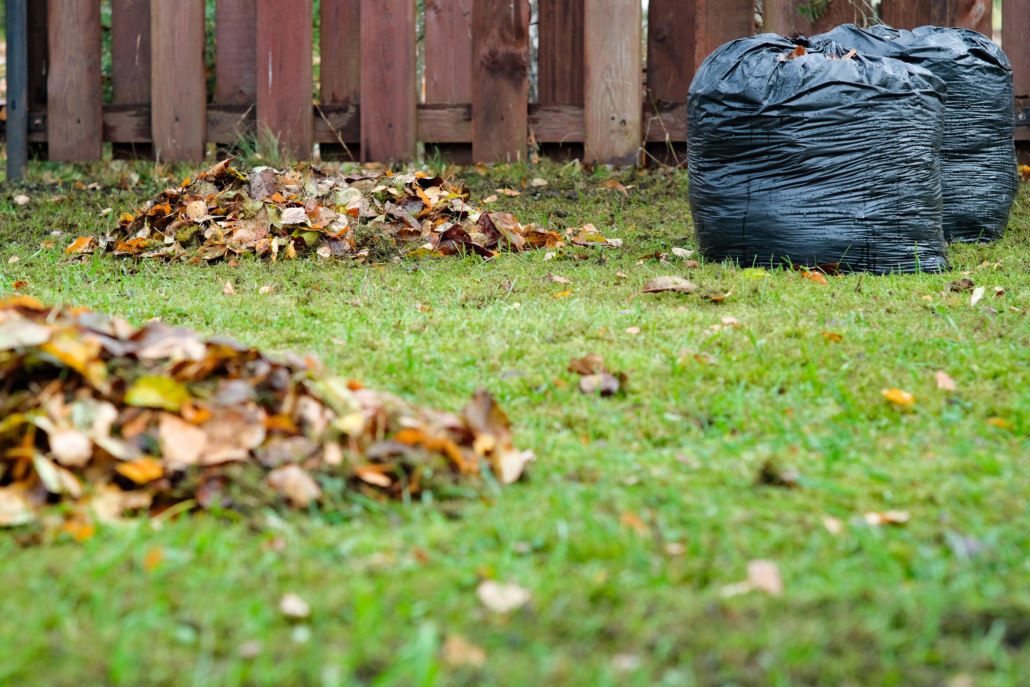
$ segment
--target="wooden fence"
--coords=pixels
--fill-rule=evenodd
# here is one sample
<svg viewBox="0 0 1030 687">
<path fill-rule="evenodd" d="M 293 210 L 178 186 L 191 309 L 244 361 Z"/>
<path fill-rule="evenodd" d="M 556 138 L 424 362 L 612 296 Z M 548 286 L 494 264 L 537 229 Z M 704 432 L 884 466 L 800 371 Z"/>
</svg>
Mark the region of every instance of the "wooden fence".
<svg viewBox="0 0 1030 687">
<path fill-rule="evenodd" d="M 14 177 L 20 169 L 18 146 L 33 144 L 52 160 L 85 161 L 102 158 L 102 140 L 165 160 L 201 160 L 209 143 L 232 144 L 248 133 L 269 131 L 292 158 L 308 158 L 317 142 L 324 150 L 371 162 L 412 160 L 419 141 L 464 161 L 514 161 L 524 158 L 532 142 L 545 154 L 581 157 L 589 162 L 635 163 L 643 149 L 680 151 L 686 138 L 685 102 L 695 68 L 719 44 L 759 30 L 806 36 L 862 17 L 858 0 L 831 0 L 824 14 L 813 24 L 798 9 L 811 0 L 765 0 L 760 26 L 753 0 L 650 0 L 646 25 L 646 70 L 642 53 L 644 21 L 639 0 L 539 0 L 537 102 L 529 104 L 530 16 L 528 0 L 424 0 L 424 86 L 417 85 L 416 0 L 320 0 L 320 100 L 313 104 L 313 0 L 216 0 L 214 90 L 209 98 L 205 58 L 205 0 L 111 0 L 111 103 L 103 103 L 101 1 L 95 0 L 7 0 L 9 48 L 8 148 Z M 926 24 L 965 26 L 991 34 L 991 0 L 882 0 L 881 19 L 901 29 Z M 1017 96 L 1030 99 L 1030 0 L 1003 0 L 1002 42 L 1014 66 Z M 1030 141 L 1026 109 L 1016 138 Z"/>
</svg>

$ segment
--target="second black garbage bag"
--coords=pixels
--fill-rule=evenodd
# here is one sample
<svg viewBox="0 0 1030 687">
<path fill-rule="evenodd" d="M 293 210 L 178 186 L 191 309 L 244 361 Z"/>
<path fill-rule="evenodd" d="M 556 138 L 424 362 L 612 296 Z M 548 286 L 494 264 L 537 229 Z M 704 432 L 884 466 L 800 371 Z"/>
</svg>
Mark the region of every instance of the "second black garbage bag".
<svg viewBox="0 0 1030 687">
<path fill-rule="evenodd" d="M 691 86 L 688 103 L 688 156 L 691 210 L 699 246 L 709 260 L 732 260 L 743 266 L 816 265 L 837 264 L 842 271 L 895 272 L 938 271 L 947 268 L 947 247 L 943 236 L 939 154 L 944 127 L 945 83 L 926 70 L 893 59 L 865 56 L 831 43 L 801 45 L 771 33 L 733 41 L 717 49 L 703 62 Z"/>
<path fill-rule="evenodd" d="M 1013 78 L 1009 60 L 1000 47 L 984 35 L 967 29 L 926 26 L 908 32 L 881 25 L 863 29 L 847 23 L 810 39 L 832 41 L 866 54 L 888 56 L 925 68 L 946 82 L 948 90 L 941 158 L 944 233 L 948 242 L 974 242 L 1000 239 L 1004 234 L 1018 185 L 1018 174 L 1014 141 Z"/>
</svg>

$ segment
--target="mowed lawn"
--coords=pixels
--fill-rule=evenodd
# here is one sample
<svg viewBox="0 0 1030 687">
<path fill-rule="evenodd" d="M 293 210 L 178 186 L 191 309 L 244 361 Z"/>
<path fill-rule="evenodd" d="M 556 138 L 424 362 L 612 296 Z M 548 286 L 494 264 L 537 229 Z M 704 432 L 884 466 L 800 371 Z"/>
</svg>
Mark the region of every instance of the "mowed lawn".
<svg viewBox="0 0 1030 687">
<path fill-rule="evenodd" d="M 726 264 L 638 261 L 650 252 L 695 248 L 684 173 L 632 172 L 618 175 L 628 194 L 600 185 L 613 174 L 552 166 L 464 170 L 476 200 L 508 187 L 523 192 L 490 205 L 559 228 L 590 224 L 625 244 L 618 250 L 571 249 L 589 260 L 546 260 L 543 251 L 497 257 L 358 265 L 313 259 L 196 267 L 96 257 L 85 264 L 67 263 L 59 249 L 76 236 L 97 232 L 162 187 L 152 168 L 76 168 L 34 167 L 35 184 L 0 191 L 0 295 L 24 279 L 28 296 L 115 313 L 138 325 L 153 317 L 274 351 L 313 351 L 338 374 L 441 409 L 458 410 L 480 386 L 494 392 L 514 423 L 517 443 L 538 455 L 521 482 L 501 490 L 484 488 L 480 498 L 400 504 L 349 496 L 344 511 L 292 513 L 284 509 L 220 517 L 201 513 L 154 525 L 144 519 L 101 528 L 84 543 L 30 529 L 0 532 L 0 685 L 953 685 L 1023 685 L 1030 670 L 1030 270 L 1030 193 L 1024 183 L 1005 241 L 951 248 L 951 274 L 828 277 L 826 286 L 789 270 L 758 274 Z M 591 351 L 630 378 L 624 396 L 583 396 L 567 363 Z M 476 596 L 484 579 L 515 583 L 531 591 L 530 604 L 510 614 L 493 613 Z M 753 560 L 773 561 L 782 575 L 784 592 L 730 594 Z M 683 275 L 707 291 L 732 294 L 719 303 L 680 293 L 633 296 L 649 278 Z M 112 182 L 135 169 L 146 182 L 129 190 L 74 188 L 69 180 Z M 290 621 L 278 608 L 285 593 L 298 593 L 313 609 L 306 621 Z M 961 277 L 987 288 L 982 301 L 971 306 L 969 291 L 941 293 Z M 871 525 L 866 514 L 905 511 L 907 523 Z M 895 387 L 915 395 L 910 408 L 893 405 L 881 392 Z M 455 651 L 458 636 L 486 653 Z M 939 371 L 953 379 L 955 391 L 938 388 Z M 33 199 L 23 208 L 12 201 L 22 192 Z"/>
</svg>

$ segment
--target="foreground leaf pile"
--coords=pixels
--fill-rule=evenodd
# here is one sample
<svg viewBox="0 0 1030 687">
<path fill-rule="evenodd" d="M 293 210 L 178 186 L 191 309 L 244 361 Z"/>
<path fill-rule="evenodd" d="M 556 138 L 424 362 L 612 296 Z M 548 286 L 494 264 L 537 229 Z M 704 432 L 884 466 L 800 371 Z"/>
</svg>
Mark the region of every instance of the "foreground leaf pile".
<svg viewBox="0 0 1030 687">
<path fill-rule="evenodd" d="M 238 509 L 284 501 L 297 508 L 338 498 L 349 488 L 373 498 L 407 498 L 429 489 L 445 494 L 489 470 L 499 483 L 515 482 L 533 453 L 514 449 L 508 419 L 489 393 L 480 390 L 459 416 L 412 405 L 395 396 L 323 374 L 318 361 L 290 355 L 280 362 L 225 338 L 202 341 L 194 332 L 155 321 L 135 330 L 124 321 L 79 308 L 50 307 L 24 296 L 0 302 L 0 507 L 0 527 L 32 522 L 45 505 L 67 501 L 79 515 L 94 513 L 102 519 L 116 519 L 131 510 L 157 512 L 192 499 L 203 508 Z"/>
<path fill-rule="evenodd" d="M 521 225 L 512 213 L 478 212 L 469 205 L 470 193 L 464 182 L 426 176 L 423 172 L 401 175 L 368 171 L 353 176 L 326 172 L 304 165 L 280 172 L 266 166 L 245 173 L 231 166 L 231 158 L 215 165 L 194 180 L 186 179 L 180 187 L 169 188 L 133 212 L 121 215 L 118 227 L 103 237 L 79 237 L 66 250 L 70 255 L 109 251 L 115 255 L 186 260 L 193 263 L 234 258 L 247 254 L 274 260 L 312 253 L 320 258 L 380 261 L 403 253 L 417 259 L 475 253 L 488 259 L 501 250 L 556 249 L 565 246 L 560 236 L 535 224 Z"/>
</svg>

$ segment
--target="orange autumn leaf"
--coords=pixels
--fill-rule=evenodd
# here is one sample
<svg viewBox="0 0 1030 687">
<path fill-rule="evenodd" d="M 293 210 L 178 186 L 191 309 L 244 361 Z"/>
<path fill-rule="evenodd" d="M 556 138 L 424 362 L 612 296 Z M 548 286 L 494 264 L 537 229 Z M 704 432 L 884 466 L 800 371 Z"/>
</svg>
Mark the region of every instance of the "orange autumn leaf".
<svg viewBox="0 0 1030 687">
<path fill-rule="evenodd" d="M 144 570 L 151 571 L 157 567 L 163 560 L 163 549 L 159 548 L 149 550 L 144 559 L 143 564 Z"/>
<path fill-rule="evenodd" d="M 95 533 L 95 528 L 91 525 L 87 523 L 79 521 L 70 521 L 62 524 L 60 531 L 69 535 L 77 542 L 81 543 L 91 538 Z"/>
<path fill-rule="evenodd" d="M 892 388 L 890 389 L 886 389 L 881 392 L 888 401 L 902 407 L 908 407 L 913 405 L 915 401 L 915 397 L 910 393 L 897 388 Z"/>
<path fill-rule="evenodd" d="M 804 271 L 803 274 L 804 277 L 822 285 L 829 285 L 825 277 L 822 273 L 818 272 L 814 272 Z"/>
<path fill-rule="evenodd" d="M 620 522 L 622 526 L 632 529 L 639 534 L 643 535 L 647 533 L 647 525 L 638 515 L 628 511 L 622 514 Z"/>
<path fill-rule="evenodd" d="M 12 289 L 16 291 L 24 288 L 30 284 L 24 280 L 18 280 L 12 283 Z"/>
<path fill-rule="evenodd" d="M 999 417 L 993 417 L 987 420 L 987 424 L 991 426 L 1003 429 L 1012 429 L 1014 425 L 1009 421 Z"/>
<path fill-rule="evenodd" d="M 558 299 L 566 297 L 573 293 L 572 289 L 564 291 L 554 294 L 553 293 L 553 298 Z"/>
<path fill-rule="evenodd" d="M 286 202 L 285 198 L 278 192 L 276 192 L 268 199 L 278 204 L 282 204 Z"/>
<path fill-rule="evenodd" d="M 137 484 L 145 484 L 160 478 L 164 475 L 164 470 L 160 462 L 152 458 L 145 457 L 135 460 L 119 464 L 116 469 L 119 473 L 128 478 Z"/>
<path fill-rule="evenodd" d="M 823 337 L 831 341 L 838 343 L 842 341 L 843 337 L 841 334 L 827 331 L 823 331 Z"/>
<path fill-rule="evenodd" d="M 69 247 L 65 249 L 65 254 L 72 254 L 81 253 L 88 249 L 94 240 L 92 237 L 78 237 Z"/>
</svg>

